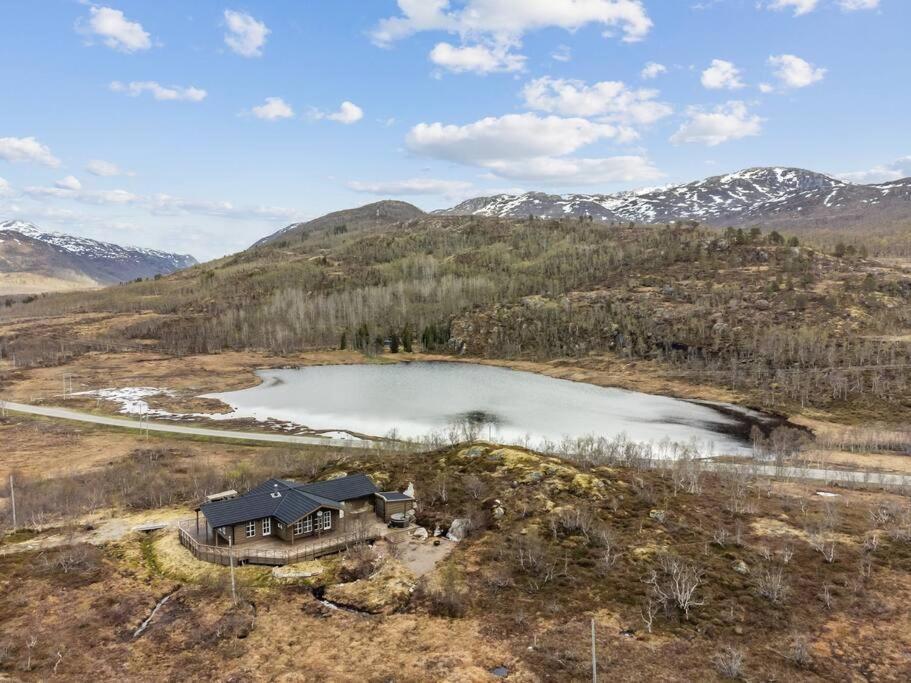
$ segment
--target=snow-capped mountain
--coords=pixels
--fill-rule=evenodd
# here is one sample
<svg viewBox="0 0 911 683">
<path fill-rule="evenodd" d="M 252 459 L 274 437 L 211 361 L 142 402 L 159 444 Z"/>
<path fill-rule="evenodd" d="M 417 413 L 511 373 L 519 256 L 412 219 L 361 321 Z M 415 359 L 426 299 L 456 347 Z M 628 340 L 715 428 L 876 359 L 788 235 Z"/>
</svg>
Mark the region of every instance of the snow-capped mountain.
<svg viewBox="0 0 911 683">
<path fill-rule="evenodd" d="M 12 291 L 17 287 L 30 292 L 37 287 L 46 286 L 52 289 L 73 288 L 69 285 L 90 286 L 105 285 L 169 273 L 198 263 L 192 256 L 168 253 L 145 248 L 127 247 L 57 232 L 47 232 L 28 222 L 12 220 L 0 223 L 0 275 L 4 276 L 4 290 Z M 28 287 L 14 283 L 29 283 Z"/>
<path fill-rule="evenodd" d="M 847 183 L 827 175 L 796 168 L 773 167 L 748 169 L 687 184 L 612 194 L 586 194 L 552 195 L 536 192 L 519 195 L 500 195 L 470 199 L 450 209 L 438 211 L 443 214 L 554 218 L 572 216 L 592 216 L 595 220 L 650 223 L 663 223 L 676 220 L 694 220 L 713 225 L 765 224 L 786 227 L 835 219 L 850 220 L 856 224 L 878 212 L 911 214 L 911 178 L 878 185 L 859 185 Z"/>
</svg>

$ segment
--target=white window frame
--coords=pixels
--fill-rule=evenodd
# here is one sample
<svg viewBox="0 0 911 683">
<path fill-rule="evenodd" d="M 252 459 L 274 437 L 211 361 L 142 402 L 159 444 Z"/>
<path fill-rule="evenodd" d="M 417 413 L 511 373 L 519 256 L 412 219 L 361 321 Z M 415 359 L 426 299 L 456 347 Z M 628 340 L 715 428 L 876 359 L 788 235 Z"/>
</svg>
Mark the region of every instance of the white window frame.
<svg viewBox="0 0 911 683">
<path fill-rule="evenodd" d="M 303 520 L 299 520 L 293 524 L 293 529 L 292 531 L 295 536 L 303 534 L 303 526 L 304 528 Z"/>
<path fill-rule="evenodd" d="M 303 528 L 303 533 L 311 533 L 313 530 L 313 519 L 312 515 L 308 515 L 302 522 Z"/>
<path fill-rule="evenodd" d="M 325 510 L 320 513 L 322 519 L 318 527 L 323 530 L 331 530 L 332 526 L 331 519 L 331 510 Z"/>
<path fill-rule="evenodd" d="M 245 530 L 245 538 L 251 538 L 256 536 L 256 521 L 254 520 L 246 523 Z"/>
<path fill-rule="evenodd" d="M 271 535 L 272 531 L 271 524 L 271 518 L 264 518 L 261 520 L 262 536 L 267 536 Z"/>
</svg>

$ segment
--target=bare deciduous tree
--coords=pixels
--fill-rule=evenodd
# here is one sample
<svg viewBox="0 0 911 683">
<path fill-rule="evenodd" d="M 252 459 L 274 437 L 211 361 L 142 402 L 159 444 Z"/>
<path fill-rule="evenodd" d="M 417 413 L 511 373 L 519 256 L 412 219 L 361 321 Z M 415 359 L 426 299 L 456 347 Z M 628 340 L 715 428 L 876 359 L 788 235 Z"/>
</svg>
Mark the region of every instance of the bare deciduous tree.
<svg viewBox="0 0 911 683">
<path fill-rule="evenodd" d="M 698 591 L 703 582 L 704 570 L 681 558 L 669 555 L 662 555 L 659 559 L 658 568 L 652 570 L 643 581 L 650 587 L 651 594 L 654 598 L 667 612 L 675 608 L 682 612 L 685 619 L 689 619 L 690 611 L 694 608 L 703 605 L 704 601 L 698 596 Z"/>
</svg>

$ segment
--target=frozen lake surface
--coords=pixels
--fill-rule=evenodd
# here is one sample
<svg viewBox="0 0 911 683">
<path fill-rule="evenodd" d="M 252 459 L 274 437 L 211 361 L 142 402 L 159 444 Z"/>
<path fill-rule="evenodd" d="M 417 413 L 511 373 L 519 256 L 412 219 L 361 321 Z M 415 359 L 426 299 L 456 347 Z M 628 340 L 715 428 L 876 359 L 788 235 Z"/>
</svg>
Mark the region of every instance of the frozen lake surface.
<svg viewBox="0 0 911 683">
<path fill-rule="evenodd" d="M 623 434 L 631 440 L 656 443 L 667 440 L 684 444 L 697 444 L 703 454 L 743 454 L 748 447 L 746 436 L 755 419 L 733 407 L 724 408 L 671 398 L 580 383 L 497 367 L 457 362 L 415 362 L 407 363 L 309 367 L 258 371 L 262 384 L 245 390 L 207 395 L 231 405 L 235 412 L 231 417 L 280 420 L 296 423 L 317 430 L 347 430 L 373 436 L 387 436 L 394 430 L 399 437 L 417 438 L 456 430 L 501 443 L 537 445 L 546 440 L 554 442 L 588 436 L 611 438 Z"/>
</svg>

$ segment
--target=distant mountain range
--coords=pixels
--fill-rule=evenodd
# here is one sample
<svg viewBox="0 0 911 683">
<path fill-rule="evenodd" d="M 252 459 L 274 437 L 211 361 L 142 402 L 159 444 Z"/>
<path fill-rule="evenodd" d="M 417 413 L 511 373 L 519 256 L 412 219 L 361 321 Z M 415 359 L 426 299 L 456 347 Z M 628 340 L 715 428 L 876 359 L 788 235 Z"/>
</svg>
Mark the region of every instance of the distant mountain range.
<svg viewBox="0 0 911 683">
<path fill-rule="evenodd" d="M 792 229 L 830 225 L 845 227 L 901 220 L 911 222 L 911 178 L 875 185 L 860 185 L 847 183 L 827 175 L 797 168 L 770 167 L 749 169 L 686 184 L 611 194 L 580 194 L 556 195 L 534 192 L 517 195 L 504 194 L 467 200 L 453 207 L 435 213 L 453 215 L 478 215 L 523 218 L 533 215 L 542 218 L 589 216 L 598 221 L 664 223 L 679 220 L 695 220 L 714 226 L 760 225 L 765 227 Z"/>
<path fill-rule="evenodd" d="M 21 221 L 0 222 L 0 294 L 20 294 L 90 288 L 170 273 L 198 263 L 192 256 L 167 253 L 150 249 L 127 247 L 57 232 L 46 232 L 33 224 Z"/>
</svg>

